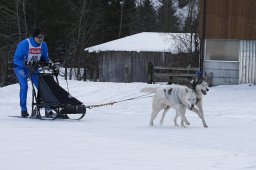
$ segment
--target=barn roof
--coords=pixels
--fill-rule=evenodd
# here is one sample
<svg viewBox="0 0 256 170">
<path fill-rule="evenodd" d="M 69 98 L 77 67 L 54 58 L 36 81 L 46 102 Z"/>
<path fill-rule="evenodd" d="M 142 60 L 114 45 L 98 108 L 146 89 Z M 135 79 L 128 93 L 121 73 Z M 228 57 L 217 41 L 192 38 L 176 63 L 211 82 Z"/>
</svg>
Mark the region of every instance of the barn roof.
<svg viewBox="0 0 256 170">
<path fill-rule="evenodd" d="M 176 53 L 181 52 L 188 52 L 187 48 L 190 40 L 190 34 L 188 33 L 168 33 L 148 32 L 144 32 L 140 33 L 129 36 L 101 44 L 86 48 L 85 47 L 85 51 L 88 51 L 89 53 L 93 52 L 114 51 L 125 51 L 146 52 L 168 52 L 176 54 Z"/>
</svg>

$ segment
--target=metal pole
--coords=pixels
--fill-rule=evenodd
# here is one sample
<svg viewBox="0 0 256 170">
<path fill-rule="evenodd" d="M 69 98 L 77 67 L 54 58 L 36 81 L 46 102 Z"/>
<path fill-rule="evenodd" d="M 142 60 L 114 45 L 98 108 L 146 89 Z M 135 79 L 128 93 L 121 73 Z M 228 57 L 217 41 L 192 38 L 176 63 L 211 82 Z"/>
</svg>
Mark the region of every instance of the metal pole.
<svg viewBox="0 0 256 170">
<path fill-rule="evenodd" d="M 119 30 L 119 37 L 120 39 L 122 26 L 123 14 L 124 0 L 122 1 L 120 1 L 121 11 L 120 21 Z"/>
</svg>

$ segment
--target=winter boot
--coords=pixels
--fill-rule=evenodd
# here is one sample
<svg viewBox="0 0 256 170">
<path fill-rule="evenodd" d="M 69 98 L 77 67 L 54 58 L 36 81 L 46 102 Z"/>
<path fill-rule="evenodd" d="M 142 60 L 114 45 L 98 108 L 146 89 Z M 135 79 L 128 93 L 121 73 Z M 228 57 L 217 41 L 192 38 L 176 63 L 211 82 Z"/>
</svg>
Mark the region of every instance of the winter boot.
<svg viewBox="0 0 256 170">
<path fill-rule="evenodd" d="M 29 116 L 30 115 L 26 112 L 28 111 L 22 111 L 21 113 L 21 117 L 25 118 Z"/>
</svg>

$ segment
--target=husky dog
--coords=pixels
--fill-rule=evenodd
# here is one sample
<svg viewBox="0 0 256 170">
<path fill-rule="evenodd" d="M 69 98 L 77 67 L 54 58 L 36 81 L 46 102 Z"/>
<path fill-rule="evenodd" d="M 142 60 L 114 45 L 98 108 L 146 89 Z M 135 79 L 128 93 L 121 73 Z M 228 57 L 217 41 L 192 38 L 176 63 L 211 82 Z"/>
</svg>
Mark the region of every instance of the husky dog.
<svg viewBox="0 0 256 170">
<path fill-rule="evenodd" d="M 164 109 L 164 114 L 171 108 L 177 109 L 176 110 L 176 112 L 181 118 L 184 121 L 186 125 L 190 125 L 190 124 L 186 118 L 185 115 L 186 108 L 189 108 L 191 111 L 196 103 L 196 96 L 192 89 L 187 88 L 189 87 L 183 86 L 172 85 L 167 87 L 153 88 L 150 87 L 142 89 L 142 92 L 155 93 L 154 97 L 153 95 L 152 110 L 150 122 L 150 126 L 153 126 L 153 122 L 160 110 Z"/>
<path fill-rule="evenodd" d="M 189 85 L 191 89 L 195 92 L 197 101 L 196 102 L 195 107 L 192 108 L 192 111 L 198 114 L 198 115 L 202 120 L 203 126 L 207 128 L 208 126 L 205 121 L 204 116 L 203 107 L 202 109 L 203 102 L 202 104 L 203 95 L 206 95 L 209 90 L 208 87 L 208 83 L 203 79 L 205 78 L 201 78 L 197 80 L 192 80 Z M 179 118 L 179 114 L 176 113 L 176 115 L 174 119 L 174 122 L 175 126 L 178 126 L 177 121 L 178 116 Z M 166 113 L 165 111 L 162 115 L 160 122 L 160 124 L 163 124 L 163 121 Z M 182 119 L 181 120 L 181 126 L 184 126 L 184 123 Z"/>
</svg>

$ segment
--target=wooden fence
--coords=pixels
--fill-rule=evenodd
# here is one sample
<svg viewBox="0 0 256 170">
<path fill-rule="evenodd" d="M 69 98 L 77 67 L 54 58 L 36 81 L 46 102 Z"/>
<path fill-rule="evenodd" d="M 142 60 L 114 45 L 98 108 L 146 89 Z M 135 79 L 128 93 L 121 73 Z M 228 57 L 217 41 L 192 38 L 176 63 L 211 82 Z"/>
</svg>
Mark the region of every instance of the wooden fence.
<svg viewBox="0 0 256 170">
<path fill-rule="evenodd" d="M 148 63 L 148 80 L 147 82 L 151 84 L 151 83 L 158 82 L 168 82 L 168 84 L 173 84 L 171 83 L 180 84 L 186 84 L 194 78 L 195 78 L 196 74 L 196 72 L 200 69 L 196 67 L 191 67 L 191 65 L 189 65 L 186 67 L 175 67 L 157 66 L 153 66 L 153 64 L 152 63 Z"/>
</svg>

